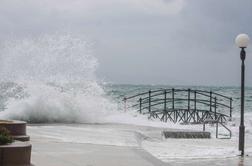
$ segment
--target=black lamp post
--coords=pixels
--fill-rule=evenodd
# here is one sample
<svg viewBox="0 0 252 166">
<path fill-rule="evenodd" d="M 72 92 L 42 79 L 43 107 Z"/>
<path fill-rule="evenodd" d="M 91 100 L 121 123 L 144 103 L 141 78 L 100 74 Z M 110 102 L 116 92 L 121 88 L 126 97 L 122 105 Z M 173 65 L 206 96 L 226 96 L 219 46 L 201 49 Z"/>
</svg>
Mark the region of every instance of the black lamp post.
<svg viewBox="0 0 252 166">
<path fill-rule="evenodd" d="M 245 136 L 244 116 L 244 96 L 245 78 L 245 63 L 244 63 L 246 56 L 245 48 L 247 47 L 249 42 L 249 38 L 247 34 L 241 34 L 236 37 L 235 41 L 237 45 L 237 46 L 241 48 L 240 57 L 242 62 L 241 67 L 241 117 L 239 129 L 239 149 L 241 152 L 241 156 L 244 156 L 244 152 Z"/>
</svg>

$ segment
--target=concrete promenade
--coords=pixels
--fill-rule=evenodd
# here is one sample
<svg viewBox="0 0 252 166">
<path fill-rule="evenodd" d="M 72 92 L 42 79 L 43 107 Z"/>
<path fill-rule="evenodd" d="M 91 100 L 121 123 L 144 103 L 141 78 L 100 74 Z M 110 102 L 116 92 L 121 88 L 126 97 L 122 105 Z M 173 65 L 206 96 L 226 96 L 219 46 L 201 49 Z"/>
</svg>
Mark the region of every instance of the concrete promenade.
<svg viewBox="0 0 252 166">
<path fill-rule="evenodd" d="M 168 165 L 155 158 L 145 151 L 139 148 L 131 147 L 108 146 L 102 145 L 85 144 L 69 143 L 62 143 L 50 142 L 41 140 L 32 141 L 33 146 L 32 153 L 32 164 L 36 166 L 168 166 Z"/>
<path fill-rule="evenodd" d="M 123 137 L 114 138 L 114 134 L 113 137 L 111 131 L 107 132 L 104 132 L 111 128 L 122 128 L 126 130 L 126 133 L 128 133 L 128 128 L 131 128 L 131 126 L 109 125 L 68 125 L 64 126 L 55 124 L 57 125 L 46 125 L 46 127 L 42 127 L 45 125 L 33 126 L 35 127 L 29 126 L 28 133 L 31 137 L 32 149 L 32 155 L 31 159 L 33 165 L 38 166 L 168 166 L 169 164 L 163 162 L 154 157 L 149 153 L 137 146 L 134 146 L 135 142 L 133 140 L 133 146 L 114 146 L 116 139 L 124 139 L 132 143 L 131 137 L 127 138 Z M 98 144 L 86 143 L 78 143 L 74 141 L 63 141 L 59 138 L 65 136 L 69 138 L 73 137 L 82 139 L 84 136 L 86 140 L 96 140 Z M 105 145 L 101 144 L 103 139 L 107 143 L 112 140 L 111 145 Z M 119 132 L 119 130 L 113 130 L 113 132 Z M 71 128 L 67 128 L 67 126 L 71 126 Z M 60 133 L 60 136 L 57 135 Z"/>
<path fill-rule="evenodd" d="M 252 166 L 252 157 L 245 157 L 245 160 L 238 157 L 222 159 L 204 159 L 182 160 L 176 160 L 169 163 L 165 163 L 155 158 L 144 150 L 139 148 L 129 147 L 108 146 L 102 145 L 83 144 L 69 143 L 60 143 L 41 141 L 33 141 L 32 164 L 36 166 Z"/>
<path fill-rule="evenodd" d="M 40 131 L 39 128 L 30 126 L 27 133 L 31 136 L 32 150 L 32 164 L 36 166 L 209 166 L 252 166 L 252 157 L 245 157 L 245 159 L 241 159 L 240 157 L 222 158 L 214 159 L 216 158 L 202 159 L 177 159 L 171 160 L 166 163 L 156 158 L 146 151 L 139 146 L 120 146 L 97 144 L 75 142 L 70 140 L 66 141 L 62 141 L 56 136 L 60 133 L 60 137 L 68 134 L 70 138 L 71 137 L 78 137 L 77 131 L 81 131 L 87 138 L 90 137 L 93 141 L 94 135 L 82 132 L 83 127 L 76 127 L 76 131 L 64 129 L 67 127 L 65 127 L 58 129 L 58 127 L 48 125 L 45 130 L 44 126 Z M 101 139 L 105 139 L 110 138 L 108 134 L 101 132 L 106 129 L 104 126 L 100 126 L 103 130 L 99 130 L 99 125 L 94 127 L 105 136 L 103 138 L 101 134 L 97 136 Z M 131 126 L 120 126 L 116 125 L 116 127 L 126 129 L 133 127 Z M 126 141 L 133 141 L 128 138 L 124 137 Z M 106 128 L 113 128 L 109 124 Z M 155 129 L 145 128 L 151 131 Z M 140 129 L 144 131 L 144 127 Z M 156 135 L 161 132 L 157 133 L 153 133 Z M 95 133 L 96 135 L 100 133 Z M 128 133 L 128 130 L 125 132 Z M 62 136 L 62 132 L 64 133 Z M 115 137 L 113 136 L 111 139 Z M 174 149 L 170 149 L 171 151 Z M 53 133 L 51 132 L 56 131 Z"/>
</svg>

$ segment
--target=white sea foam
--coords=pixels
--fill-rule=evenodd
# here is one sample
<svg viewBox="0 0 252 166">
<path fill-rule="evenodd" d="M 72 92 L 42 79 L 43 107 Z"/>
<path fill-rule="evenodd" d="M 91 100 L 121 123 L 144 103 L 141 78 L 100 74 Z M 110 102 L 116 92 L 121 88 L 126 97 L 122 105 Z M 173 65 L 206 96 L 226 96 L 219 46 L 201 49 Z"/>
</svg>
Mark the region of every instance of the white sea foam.
<svg viewBox="0 0 252 166">
<path fill-rule="evenodd" d="M 95 122 L 103 122 L 106 116 L 117 109 L 115 104 L 109 99 L 105 97 L 104 90 L 97 82 L 95 71 L 98 63 L 97 60 L 91 53 L 89 44 L 85 40 L 74 37 L 69 34 L 56 34 L 52 35 L 46 35 L 35 39 L 13 40 L 6 42 L 3 46 L 1 52 L 1 68 L 0 77 L 6 86 L 2 86 L 3 90 L 9 95 L 4 96 L 6 101 L 5 105 L 7 108 L 0 116 L 7 118 L 26 120 L 30 122 L 40 123 L 53 122 Z"/>
</svg>

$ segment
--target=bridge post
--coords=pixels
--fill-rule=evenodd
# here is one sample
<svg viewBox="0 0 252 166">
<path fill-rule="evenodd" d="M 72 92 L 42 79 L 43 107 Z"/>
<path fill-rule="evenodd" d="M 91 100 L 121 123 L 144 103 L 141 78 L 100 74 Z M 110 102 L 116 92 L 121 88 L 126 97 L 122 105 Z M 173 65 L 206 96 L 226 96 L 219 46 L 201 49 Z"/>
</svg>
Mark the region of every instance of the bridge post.
<svg viewBox="0 0 252 166">
<path fill-rule="evenodd" d="M 217 118 L 217 111 L 216 113 L 217 109 L 217 98 L 215 96 L 214 101 L 214 107 L 215 117 L 215 121 Z"/>
<path fill-rule="evenodd" d="M 232 98 L 230 98 L 230 118 L 232 118 Z"/>
<path fill-rule="evenodd" d="M 167 113 L 168 115 L 167 110 L 167 102 L 166 104 L 167 100 L 167 92 L 168 91 L 164 90 L 164 107 L 163 114 L 162 119 L 163 117 L 163 121 L 167 122 L 168 117 Z M 165 117 L 165 121 L 164 119 Z"/>
<path fill-rule="evenodd" d="M 166 104 L 167 100 L 167 92 L 168 91 L 164 90 L 164 112 L 167 112 L 167 102 Z"/>
<path fill-rule="evenodd" d="M 139 101 L 139 111 L 141 115 L 142 112 L 142 98 L 140 98 Z"/>
<path fill-rule="evenodd" d="M 173 87 L 172 89 L 172 109 L 174 113 L 174 121 L 176 124 L 177 120 L 177 112 L 175 111 L 174 102 L 174 91 L 175 91 Z"/>
<path fill-rule="evenodd" d="M 212 112 L 212 91 L 210 91 L 210 112 Z"/>
<path fill-rule="evenodd" d="M 127 100 L 125 96 L 123 100 L 124 102 L 124 110 L 126 113 L 127 109 Z"/>
<path fill-rule="evenodd" d="M 151 90 L 149 90 L 149 114 L 151 111 Z"/>
<path fill-rule="evenodd" d="M 175 91 L 173 87 L 172 89 L 172 108 L 174 111 L 174 91 Z"/>
<path fill-rule="evenodd" d="M 209 113 L 207 114 L 205 115 L 207 115 L 206 118 L 210 117 L 212 120 L 211 116 L 212 110 L 212 91 L 208 92 L 210 93 L 210 97 L 209 104 L 210 105 L 209 109 Z M 207 112 L 206 111 L 206 113 L 207 113 Z"/>
<path fill-rule="evenodd" d="M 199 117 L 198 119 L 197 106 L 197 93 L 195 89 L 194 94 L 194 120 L 195 118 L 195 113 L 197 116 L 197 120 L 196 120 L 198 123 Z"/>
<path fill-rule="evenodd" d="M 188 89 L 188 109 L 186 115 L 186 122 L 188 122 L 189 116 L 188 116 L 190 113 L 190 95 L 191 89 Z"/>
</svg>

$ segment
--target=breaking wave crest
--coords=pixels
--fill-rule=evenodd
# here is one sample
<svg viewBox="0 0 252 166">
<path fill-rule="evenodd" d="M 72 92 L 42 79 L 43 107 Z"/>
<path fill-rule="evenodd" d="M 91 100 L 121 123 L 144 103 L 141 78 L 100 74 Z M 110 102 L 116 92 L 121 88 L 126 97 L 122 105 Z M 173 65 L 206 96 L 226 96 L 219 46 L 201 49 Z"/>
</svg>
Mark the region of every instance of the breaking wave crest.
<svg viewBox="0 0 252 166">
<path fill-rule="evenodd" d="M 92 54 L 89 43 L 82 39 L 69 34 L 54 34 L 41 36 L 37 38 L 18 40 L 12 40 L 5 42 L 2 46 L 0 66 L 1 70 L 0 74 L 2 95 L 1 102 L 2 107 L 6 107 L 4 111 L 0 113 L 1 118 L 24 120 L 35 123 L 60 122 L 75 122 L 90 123 L 103 122 L 106 116 L 118 108 L 105 94 L 102 86 L 98 84 L 95 72 L 98 64 L 97 60 Z"/>
</svg>

